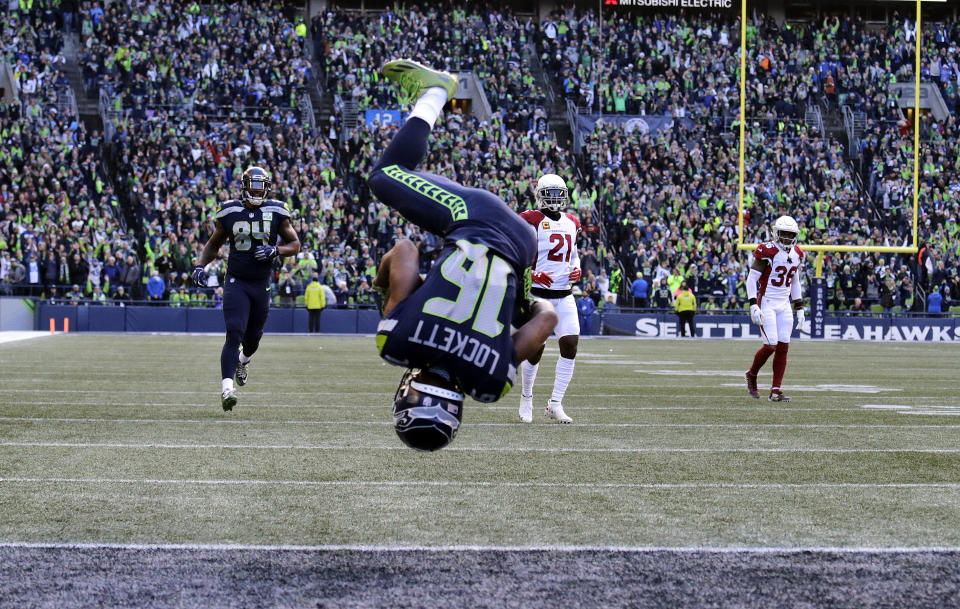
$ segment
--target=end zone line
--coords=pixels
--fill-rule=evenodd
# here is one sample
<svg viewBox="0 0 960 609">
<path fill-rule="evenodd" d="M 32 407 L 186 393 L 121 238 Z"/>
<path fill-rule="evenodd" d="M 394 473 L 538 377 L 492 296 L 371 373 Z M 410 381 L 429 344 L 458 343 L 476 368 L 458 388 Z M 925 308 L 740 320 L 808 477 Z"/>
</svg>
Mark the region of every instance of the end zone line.
<svg viewBox="0 0 960 609">
<path fill-rule="evenodd" d="M 675 553 L 756 554 L 838 553 L 843 554 L 897 554 L 952 553 L 960 552 L 960 547 L 954 546 L 692 546 L 540 545 L 412 545 L 336 544 L 314 545 L 270 544 L 163 543 L 73 542 L 36 542 L 0 541 L 0 548 L 23 549 L 96 550 L 101 549 L 147 551 L 162 550 L 221 551 L 342 552 L 346 551 L 363 552 L 416 552 L 433 553 L 456 552 L 547 552 L 570 553 L 586 552 L 637 553 L 671 552 Z"/>
</svg>

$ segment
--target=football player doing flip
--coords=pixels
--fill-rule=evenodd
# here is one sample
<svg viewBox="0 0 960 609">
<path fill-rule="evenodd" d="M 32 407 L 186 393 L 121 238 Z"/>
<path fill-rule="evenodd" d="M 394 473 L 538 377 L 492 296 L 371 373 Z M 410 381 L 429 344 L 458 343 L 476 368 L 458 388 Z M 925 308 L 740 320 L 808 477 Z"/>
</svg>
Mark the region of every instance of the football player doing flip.
<svg viewBox="0 0 960 609">
<path fill-rule="evenodd" d="M 533 266 L 531 294 L 549 301 L 557 311 L 558 323 L 553 334 L 558 336 L 560 354 L 556 366 L 553 391 L 545 409 L 546 415 L 561 423 L 571 423 L 572 419 L 564 411 L 562 400 L 573 375 L 580 331 L 577 307 L 571 289 L 581 276 L 577 243 L 580 230 L 579 220 L 573 214 L 565 213 L 568 202 L 568 189 L 563 179 L 556 174 L 545 174 L 537 182 L 535 192 L 537 209 L 521 212 L 521 217 L 533 226 L 537 234 L 537 255 Z M 521 395 L 519 418 L 523 423 L 533 422 L 533 389 L 544 345 L 530 360 L 521 362 Z"/>
<path fill-rule="evenodd" d="M 542 301 L 526 302 L 527 273 L 537 251 L 533 229 L 497 196 L 484 190 L 464 186 L 434 174 L 416 171 L 426 154 L 429 134 L 445 103 L 457 92 L 457 77 L 408 60 L 394 60 L 383 65 L 382 76 L 398 84 L 404 93 L 417 100 L 407 121 L 395 135 L 368 178 L 369 186 L 378 199 L 417 225 L 444 238 L 443 251 L 424 279 L 420 279 L 418 247 L 408 240 L 401 240 L 383 257 L 375 282 L 384 295 L 383 314 L 376 338 L 380 356 L 389 363 L 410 369 L 403 375 L 393 405 L 395 431 L 406 445 L 419 450 L 438 450 L 453 440 L 460 426 L 465 394 L 481 402 L 495 402 L 507 393 L 515 382 L 518 362 L 534 355 L 555 326 L 558 317 L 550 304 Z M 526 305 L 526 322 L 513 333 L 514 310 L 517 303 Z"/>
<path fill-rule="evenodd" d="M 224 411 L 230 411 L 237 402 L 234 376 L 238 385 L 246 385 L 250 357 L 257 351 L 269 311 L 271 278 L 273 271 L 272 260 L 278 256 L 294 256 L 300 249 L 299 239 L 290 222 L 288 208 L 283 202 L 267 198 L 270 191 L 270 177 L 263 168 L 254 166 L 247 169 L 242 175 L 242 198 L 225 201 L 218 206 L 214 231 L 205 245 L 192 275 L 197 286 L 206 287 L 207 279 L 205 267 L 215 259 L 224 243 L 229 242 L 230 249 L 223 289 L 223 312 L 226 329 L 226 338 L 221 354 L 221 405 Z M 278 236 L 283 238 L 284 245 L 278 245 Z"/>
<path fill-rule="evenodd" d="M 796 327 L 800 328 L 804 322 L 800 273 L 805 257 L 804 253 L 796 243 L 800 228 L 792 217 L 780 216 L 773 225 L 773 241 L 761 244 L 753 251 L 753 261 L 746 284 L 752 322 L 759 326 L 765 344 L 756 352 L 752 366 L 745 374 L 746 386 L 751 397 L 758 398 L 757 377 L 759 371 L 770 356 L 774 354 L 772 383 L 768 399 L 773 402 L 788 402 L 792 399 L 782 393 L 781 387 L 786 367 L 788 350 L 794 323 L 794 309 L 796 313 Z"/>
</svg>

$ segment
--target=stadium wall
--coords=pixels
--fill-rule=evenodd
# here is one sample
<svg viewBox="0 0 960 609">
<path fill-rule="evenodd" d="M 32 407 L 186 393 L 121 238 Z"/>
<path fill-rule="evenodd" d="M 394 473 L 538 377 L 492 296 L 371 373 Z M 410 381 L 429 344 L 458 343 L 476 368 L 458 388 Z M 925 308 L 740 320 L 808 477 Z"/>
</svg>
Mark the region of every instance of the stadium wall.
<svg viewBox="0 0 960 609">
<path fill-rule="evenodd" d="M 10 297 L 4 297 L 0 299 L 0 331 L 29 331 L 34 329 L 35 306 L 32 300 Z"/>
<path fill-rule="evenodd" d="M 136 306 L 60 305 L 40 304 L 36 312 L 36 322 L 30 312 L 31 324 L 24 327 L 3 329 L 27 329 L 48 330 L 52 318 L 58 331 L 63 331 L 64 319 L 68 319 L 70 331 L 91 332 L 167 332 L 224 333 L 223 313 L 218 309 Z M 829 340 L 912 342 L 960 342 L 960 317 L 925 318 L 826 316 L 825 320 L 825 338 Z M 669 313 L 615 314 L 597 314 L 580 320 L 584 335 L 634 336 L 644 338 L 673 338 L 679 336 L 677 316 Z M 701 314 L 696 317 L 697 334 L 700 338 L 760 340 L 759 330 L 745 314 Z M 321 333 L 374 334 L 380 318 L 376 309 L 331 309 L 324 309 L 321 319 Z M 274 333 L 307 333 L 308 317 L 306 309 L 272 309 L 265 330 Z M 794 330 L 794 338 L 809 338 L 808 332 Z"/>
<path fill-rule="evenodd" d="M 31 324 L 27 329 L 48 330 L 53 319 L 55 329 L 61 332 L 67 319 L 70 331 L 88 332 L 174 332 L 223 333 L 225 329 L 222 311 L 218 309 L 154 306 L 140 306 L 62 305 L 40 304 L 36 316 L 36 325 Z M 378 311 L 370 309 L 336 309 L 326 308 L 321 315 L 321 333 L 375 333 L 380 317 Z M 308 314 L 306 309 L 278 309 L 271 310 L 264 332 L 279 333 L 306 333 L 308 329 Z"/>
<path fill-rule="evenodd" d="M 952 317 L 930 318 L 834 316 L 828 314 L 825 318 L 824 338 L 828 340 L 879 341 L 900 342 L 960 342 L 960 318 Z M 602 334 L 653 338 L 670 338 L 679 336 L 677 315 L 664 313 L 643 314 L 613 314 L 601 316 Z M 747 314 L 720 314 L 714 315 L 698 314 L 696 318 L 697 334 L 700 338 L 761 339 L 758 327 L 752 324 Z M 809 338 L 809 332 L 794 329 L 793 338 Z"/>
</svg>

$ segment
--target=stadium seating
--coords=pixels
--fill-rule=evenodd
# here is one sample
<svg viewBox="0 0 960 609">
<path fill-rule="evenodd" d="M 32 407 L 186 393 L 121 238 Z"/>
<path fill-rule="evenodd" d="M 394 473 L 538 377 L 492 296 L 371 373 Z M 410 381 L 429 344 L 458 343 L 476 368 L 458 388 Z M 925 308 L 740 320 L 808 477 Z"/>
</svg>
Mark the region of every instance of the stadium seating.
<svg viewBox="0 0 960 609">
<path fill-rule="evenodd" d="M 315 17 L 311 27 L 319 74 L 307 58 L 306 28 L 294 11 L 255 3 L 165 6 L 136 1 L 86 4 L 76 16 L 45 2 L 4 22 L 4 55 L 20 82 L 23 104 L 1 111 L 3 150 L 26 183 L 0 173 L 1 249 L 10 252 L 0 276 L 8 292 L 34 254 L 55 254 L 34 286 L 59 284 L 92 296 L 101 272 L 108 297 L 122 284 L 138 298 L 155 270 L 169 295 L 181 285 L 211 227 L 210 214 L 217 201 L 237 195 L 236 175 L 249 163 L 262 163 L 274 174 L 275 196 L 289 202 L 304 252 L 277 271 L 278 282 L 289 281 L 298 295 L 314 271 L 332 288 L 345 283 L 340 304 L 364 302 L 379 258 L 400 237 L 419 242 L 426 266 L 441 244 L 373 200 L 364 179 L 393 130 L 361 122 L 344 138 L 344 100 L 357 100 L 354 109 L 401 109 L 377 68 L 387 58 L 408 55 L 447 69 L 474 71 L 492 107 L 489 121 L 450 111 L 436 127 L 425 168 L 498 193 L 518 211 L 532 205 L 531 184 L 546 170 L 569 176 L 574 207 L 585 225 L 583 288 L 598 299 L 603 282 L 626 289 L 637 272 L 653 281 L 675 275 L 687 278 L 701 297 L 723 298 L 724 308 L 742 306 L 747 255 L 737 251 L 738 15 L 706 12 L 610 19 L 600 28 L 593 11 L 555 10 L 542 21 L 496 8 L 443 10 L 433 5 L 402 5 L 383 11 L 330 10 Z M 747 136 L 744 241 L 765 240 L 771 220 L 786 212 L 797 218 L 807 243 L 899 245 L 912 239 L 912 135 L 887 84 L 914 78 L 910 22 L 901 19 L 879 29 L 853 17 L 787 25 L 753 14 L 747 28 Z M 936 85 L 950 113 L 946 119 L 921 116 L 920 256 L 849 253 L 825 256 L 824 273 L 831 307 L 923 310 L 925 294 L 937 289 L 947 307 L 960 301 L 958 218 L 960 158 L 956 150 L 959 27 L 952 23 L 925 25 L 923 79 Z M 62 69 L 69 59 L 84 69 L 85 94 L 104 92 L 109 139 L 87 129 L 65 106 L 69 85 Z M 579 156 L 558 134 L 554 97 L 573 102 L 592 119 Z M 296 106 L 317 78 L 334 101 L 329 122 L 310 130 Z M 77 56 L 64 57 L 64 27 L 73 22 L 80 32 Z M 853 140 L 836 127 L 845 111 L 860 118 Z M 620 117 L 663 116 L 670 120 L 647 130 Z M 81 254 L 83 264 L 68 265 L 77 249 Z M 104 167 L 116 176 L 116 195 Z M 213 292 L 195 302 L 214 303 Z"/>
</svg>

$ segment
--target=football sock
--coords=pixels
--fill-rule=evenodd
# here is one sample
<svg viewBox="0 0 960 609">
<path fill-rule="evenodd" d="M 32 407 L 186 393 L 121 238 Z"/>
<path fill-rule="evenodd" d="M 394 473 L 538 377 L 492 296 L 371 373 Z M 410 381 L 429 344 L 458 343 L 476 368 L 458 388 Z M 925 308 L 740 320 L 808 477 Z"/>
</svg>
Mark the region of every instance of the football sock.
<svg viewBox="0 0 960 609">
<path fill-rule="evenodd" d="M 239 357 L 239 362 L 244 365 L 249 364 L 250 360 L 251 362 L 251 357 L 246 356 L 241 349 Z"/>
<path fill-rule="evenodd" d="M 226 391 L 228 389 L 233 389 L 234 387 L 234 382 L 232 378 L 223 378 L 222 381 L 222 391 Z"/>
<path fill-rule="evenodd" d="M 559 356 L 556 366 L 555 379 L 552 397 L 553 401 L 562 402 L 566 390 L 572 378 L 575 365 L 575 359 L 571 358 L 567 358 Z"/>
<path fill-rule="evenodd" d="M 757 375 L 770 356 L 775 352 L 775 347 L 765 344 L 756 352 L 753 363 L 749 371 L 750 374 Z"/>
<path fill-rule="evenodd" d="M 234 378 L 239 361 L 237 355 L 241 347 L 242 333 L 235 330 L 228 330 L 226 334 L 226 339 L 221 354 L 221 378 Z"/>
<path fill-rule="evenodd" d="M 771 390 L 779 390 L 783 379 L 787 362 L 787 356 L 789 343 L 777 342 L 773 364 L 773 377 Z"/>
<path fill-rule="evenodd" d="M 410 117 L 418 117 L 425 121 L 432 129 L 441 112 L 443 107 L 447 101 L 447 91 L 442 87 L 430 87 L 416 102 L 410 114 Z"/>
<path fill-rule="evenodd" d="M 525 397 L 532 397 L 533 388 L 535 383 L 535 379 L 539 368 L 539 364 L 532 364 L 527 361 L 523 361 L 521 364 L 521 395 Z"/>
</svg>

